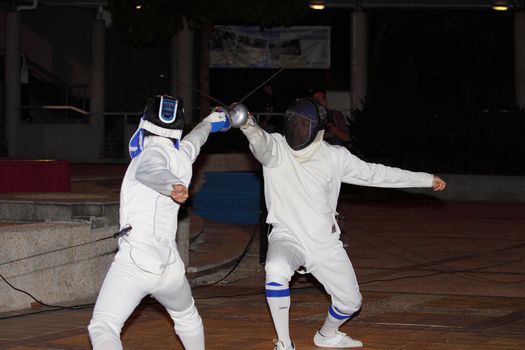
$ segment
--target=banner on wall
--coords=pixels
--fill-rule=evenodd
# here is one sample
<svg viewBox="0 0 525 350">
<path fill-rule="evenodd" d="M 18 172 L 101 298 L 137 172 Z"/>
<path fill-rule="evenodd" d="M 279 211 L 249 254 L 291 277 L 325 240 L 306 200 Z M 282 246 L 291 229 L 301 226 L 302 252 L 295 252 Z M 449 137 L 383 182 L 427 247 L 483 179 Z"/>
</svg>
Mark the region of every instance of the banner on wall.
<svg viewBox="0 0 525 350">
<path fill-rule="evenodd" d="M 216 26 L 211 36 L 210 43 L 210 68 L 277 68 L 326 69 L 330 68 L 330 26 L 304 26 L 284 27 L 268 29 L 262 29 L 258 26 Z"/>
</svg>

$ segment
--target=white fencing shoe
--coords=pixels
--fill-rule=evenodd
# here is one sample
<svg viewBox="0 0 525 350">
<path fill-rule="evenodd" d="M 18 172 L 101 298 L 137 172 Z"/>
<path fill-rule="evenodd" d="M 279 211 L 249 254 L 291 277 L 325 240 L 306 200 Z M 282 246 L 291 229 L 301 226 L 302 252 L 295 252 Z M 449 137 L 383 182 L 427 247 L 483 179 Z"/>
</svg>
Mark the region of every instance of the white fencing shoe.
<svg viewBox="0 0 525 350">
<path fill-rule="evenodd" d="M 313 339 L 314 343 L 317 347 L 338 348 L 351 348 L 362 347 L 363 345 L 362 341 L 352 339 L 351 337 L 342 332 L 337 331 L 335 335 L 331 336 L 323 336 L 317 331 Z"/>
<path fill-rule="evenodd" d="M 283 343 L 282 341 L 273 340 L 274 344 L 276 345 L 274 349 L 275 350 L 295 350 L 295 347 L 292 341 L 292 347 L 286 347 Z"/>
</svg>

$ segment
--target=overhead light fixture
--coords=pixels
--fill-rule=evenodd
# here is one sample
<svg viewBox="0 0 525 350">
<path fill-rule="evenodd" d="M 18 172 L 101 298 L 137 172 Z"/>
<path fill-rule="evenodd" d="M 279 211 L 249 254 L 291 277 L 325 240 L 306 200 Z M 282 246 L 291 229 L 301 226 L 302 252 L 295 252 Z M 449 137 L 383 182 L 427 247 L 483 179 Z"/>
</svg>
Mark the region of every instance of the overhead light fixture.
<svg viewBox="0 0 525 350">
<path fill-rule="evenodd" d="M 492 9 L 496 11 L 506 11 L 510 9 L 511 3 L 510 1 L 494 1 L 492 5 Z"/>
<path fill-rule="evenodd" d="M 309 1 L 309 7 L 314 10 L 323 10 L 325 8 L 325 4 L 324 1 Z"/>
<path fill-rule="evenodd" d="M 143 5 L 139 4 L 134 7 L 138 10 L 139 10 L 143 7 L 141 6 Z"/>
</svg>

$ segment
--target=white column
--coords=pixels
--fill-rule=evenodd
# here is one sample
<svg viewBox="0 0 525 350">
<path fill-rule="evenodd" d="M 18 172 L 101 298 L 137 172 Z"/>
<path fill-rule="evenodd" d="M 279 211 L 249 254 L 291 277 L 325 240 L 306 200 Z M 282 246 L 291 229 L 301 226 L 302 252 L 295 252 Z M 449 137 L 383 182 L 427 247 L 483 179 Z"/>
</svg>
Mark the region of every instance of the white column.
<svg viewBox="0 0 525 350">
<path fill-rule="evenodd" d="M 97 128 L 97 139 L 95 144 L 97 154 L 94 157 L 102 157 L 104 146 L 104 118 L 101 114 L 105 112 L 105 24 L 103 20 L 97 17 L 92 23 L 91 34 L 91 53 L 90 82 L 90 124 Z"/>
<path fill-rule="evenodd" d="M 515 105 L 521 108 L 525 108 L 525 11 L 518 11 L 514 13 L 514 43 L 515 87 Z"/>
<path fill-rule="evenodd" d="M 352 104 L 352 109 L 361 108 L 362 104 L 361 100 L 367 95 L 367 28 L 366 13 L 362 11 L 353 11 L 351 15 L 351 82 Z"/>
<path fill-rule="evenodd" d="M 8 12 L 6 16 L 5 51 L 5 60 L 4 64 L 5 74 L 5 83 L 6 105 L 5 110 L 6 138 L 8 145 L 8 156 L 12 158 L 17 156 L 18 125 L 20 121 L 21 91 L 20 80 L 21 41 L 20 34 L 20 14 L 17 12 Z"/>
<path fill-rule="evenodd" d="M 176 55 L 176 74 L 175 78 L 177 95 L 182 98 L 185 110 L 185 120 L 187 124 L 193 123 L 193 89 L 193 67 L 194 57 L 193 50 L 194 46 L 193 39 L 193 33 L 185 23 L 184 29 L 180 31 L 177 36 L 176 48 L 177 46 Z"/>
</svg>

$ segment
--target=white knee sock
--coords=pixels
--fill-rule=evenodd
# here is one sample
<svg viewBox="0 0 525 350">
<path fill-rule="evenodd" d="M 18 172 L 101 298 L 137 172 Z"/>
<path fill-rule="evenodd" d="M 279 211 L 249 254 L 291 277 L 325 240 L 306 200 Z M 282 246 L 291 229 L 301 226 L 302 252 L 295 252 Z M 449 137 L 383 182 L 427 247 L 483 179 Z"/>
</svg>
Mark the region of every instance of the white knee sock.
<svg viewBox="0 0 525 350">
<path fill-rule="evenodd" d="M 189 332 L 185 331 L 186 332 L 179 332 L 178 335 L 185 349 L 190 350 L 205 350 L 205 341 L 203 327 L 202 325 L 194 330 Z"/>
<path fill-rule="evenodd" d="M 336 309 L 333 305 L 331 305 L 326 319 L 323 325 L 319 331 L 321 335 L 326 336 L 330 336 L 335 335 L 341 325 L 349 319 L 351 315 L 345 314 Z"/>
<path fill-rule="evenodd" d="M 267 281 L 266 286 L 266 294 L 267 300 L 271 313 L 276 332 L 277 332 L 278 340 L 282 342 L 287 347 L 291 347 L 292 343 L 289 332 L 289 310 L 291 302 L 290 295 L 290 290 L 287 282 L 285 285 L 275 282 L 271 282 Z"/>
</svg>

